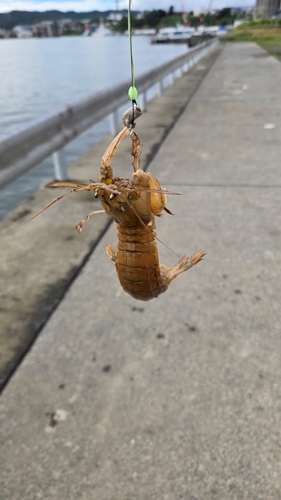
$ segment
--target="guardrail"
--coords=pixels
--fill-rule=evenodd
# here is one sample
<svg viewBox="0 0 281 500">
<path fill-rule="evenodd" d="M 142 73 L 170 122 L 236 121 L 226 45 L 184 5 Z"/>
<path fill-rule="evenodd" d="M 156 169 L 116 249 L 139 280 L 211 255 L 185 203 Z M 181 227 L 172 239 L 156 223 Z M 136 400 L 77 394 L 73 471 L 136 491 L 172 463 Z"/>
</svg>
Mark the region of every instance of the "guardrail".
<svg viewBox="0 0 281 500">
<path fill-rule="evenodd" d="M 64 146 L 88 129 L 109 115 L 110 122 L 110 130 L 113 135 L 117 134 L 119 122 L 118 109 L 128 102 L 127 92 L 131 82 L 125 82 L 112 89 L 92 95 L 64 108 L 53 114 L 34 120 L 13 134 L 0 139 L 0 188 L 4 187 L 48 157 L 53 155 L 54 169 L 54 175 L 57 180 L 67 180 L 67 169 L 64 151 Z M 211 50 L 219 42 L 216 38 L 191 49 L 185 54 L 137 78 L 137 85 L 139 93 L 138 103 L 144 111 L 147 103 L 147 91 L 158 84 L 158 94 L 163 93 L 163 80 L 169 75 L 169 84 L 173 83 L 176 76 L 180 76 Z"/>
</svg>

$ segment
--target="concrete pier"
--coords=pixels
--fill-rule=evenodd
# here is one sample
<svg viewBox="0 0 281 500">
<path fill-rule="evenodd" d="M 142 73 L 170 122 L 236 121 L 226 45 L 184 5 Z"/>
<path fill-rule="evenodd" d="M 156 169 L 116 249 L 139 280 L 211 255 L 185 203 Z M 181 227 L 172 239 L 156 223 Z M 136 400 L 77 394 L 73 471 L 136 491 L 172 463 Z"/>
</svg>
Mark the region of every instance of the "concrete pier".
<svg viewBox="0 0 281 500">
<path fill-rule="evenodd" d="M 91 219 L 80 236 L 72 227 L 94 208 L 91 194 L 72 195 L 20 230 L 1 237 L 3 296 L 14 297 L 9 309 L 4 307 L 5 329 L 8 338 L 8 325 L 14 311 L 16 332 L 24 332 L 43 316 L 41 333 L 5 387 L 0 400 L 1 438 L 0 497 L 6 500 L 60 499 L 75 500 L 165 500 L 248 499 L 279 500 L 281 496 L 281 339 L 280 330 L 281 214 L 280 141 L 281 119 L 280 89 L 281 65 L 252 43 L 230 44 L 202 61 L 150 106 L 137 125 L 142 144 L 143 165 L 153 156 L 148 168 L 168 190 L 181 192 L 183 196 L 170 196 L 167 205 L 175 216 L 164 215 L 157 223 L 157 236 L 180 256 L 200 250 L 208 251 L 204 261 L 174 281 L 164 295 L 148 303 L 137 302 L 121 290 L 114 268 L 105 257 L 104 245 L 117 242 L 114 224 L 104 233 L 106 220 Z M 41 191 L 24 207 L 12 214 L 0 227 L 10 227 L 17 216 L 27 217 L 50 200 L 55 192 Z M 129 175 L 130 142 L 124 144 L 112 163 L 117 175 Z M 98 175 L 98 165 L 95 159 L 95 174 L 88 172 L 94 157 L 85 155 L 80 171 L 82 179 Z M 178 259 L 159 242 L 161 261 L 171 266 Z M 35 279 L 20 277 L 19 273 L 34 267 Z M 18 297 L 15 290 L 20 283 L 25 297 Z M 196 79 L 191 93 L 186 78 Z M 62 290 L 51 302 L 53 290 Z M 165 125 L 164 114 L 174 118 Z M 105 141 L 96 148 L 106 149 Z M 13 270 L 11 261 L 19 265 Z M 45 304 L 52 304 L 46 313 Z"/>
<path fill-rule="evenodd" d="M 2 264 L 0 276 L 1 324 L 0 341 L 0 391 L 3 386 L 60 301 L 64 294 L 95 248 L 100 238 L 111 222 L 106 216 L 100 215 L 94 218 L 91 230 L 78 234 L 74 229 L 75 225 L 82 220 L 85 215 L 93 210 L 101 208 L 98 200 L 88 193 L 81 193 L 62 201 L 29 224 L 14 232 L 8 233 L 2 239 L 0 249 L 0 260 Z M 161 145 L 201 83 L 218 55 L 219 47 L 209 55 L 201 65 L 197 65 L 165 91 L 164 95 L 153 100 L 149 105 L 149 109 L 138 122 L 138 132 L 145 147 L 142 151 L 141 168 L 146 169 L 156 154 Z M 0 231 L 14 228 L 26 221 L 40 211 L 57 197 L 64 194 L 65 190 L 43 188 L 31 197 L 8 217 L 0 223 Z M 70 178 L 86 182 L 90 179 L 99 180 L 99 167 L 102 155 L 112 140 L 112 136 L 108 135 L 88 152 L 76 161 L 69 169 Z M 122 143 L 113 161 L 115 175 L 130 176 L 132 171 L 130 152 L 131 148 L 130 139 Z"/>
</svg>

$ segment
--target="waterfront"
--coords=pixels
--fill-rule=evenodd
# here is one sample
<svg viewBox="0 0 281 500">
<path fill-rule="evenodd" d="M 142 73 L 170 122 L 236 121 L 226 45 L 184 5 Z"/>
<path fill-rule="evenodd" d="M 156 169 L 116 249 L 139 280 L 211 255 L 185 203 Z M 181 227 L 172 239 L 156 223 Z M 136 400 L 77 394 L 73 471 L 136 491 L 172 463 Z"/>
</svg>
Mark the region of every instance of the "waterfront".
<svg viewBox="0 0 281 500">
<path fill-rule="evenodd" d="M 12 348 L 37 328 L 38 336 L 1 395 L 1 494 L 4 499 L 145 499 L 280 500 L 281 448 L 280 422 L 281 404 L 280 275 L 280 153 L 281 104 L 279 99 L 281 64 L 251 42 L 218 46 L 219 54 L 210 53 L 149 106 L 137 129 L 146 150 L 155 152 L 149 168 L 166 188 L 183 196 L 168 196 L 167 206 L 175 215 L 157 218 L 157 236 L 180 255 L 202 249 L 208 252 L 201 265 L 175 280 L 167 292 L 151 302 L 138 302 L 122 291 L 114 269 L 105 256 L 104 247 L 109 243 L 116 245 L 116 230 L 113 224 L 100 239 L 102 215 L 94 217 L 79 235 L 73 227 L 87 211 L 95 209 L 93 198 L 82 194 L 68 198 L 19 231 L 7 234 L 1 241 L 1 340 L 6 349 L 8 340 Z M 46 189 L 21 208 L 34 212 L 43 201 L 47 204 L 53 193 Z M 105 144 L 105 139 L 85 159 L 85 178 L 92 170 L 92 157 L 98 157 Z M 176 258 L 158 241 L 161 263 L 174 264 Z M 174 109 L 185 99 L 186 104 L 180 116 Z M 201 79 L 187 99 L 186 92 L 201 75 Z M 10 218 L 1 224 L 3 228 L 17 223 Z M 173 126 L 168 123 L 172 108 L 176 121 Z M 151 143 L 162 133 L 160 148 Z M 163 134 L 163 125 L 169 128 L 169 135 Z"/>
<path fill-rule="evenodd" d="M 1 80 L 1 103 L 0 136 L 9 134 L 33 119 L 50 113 L 89 94 L 113 87 L 119 83 L 130 79 L 129 50 L 127 36 L 93 37 L 68 37 L 41 39 L 11 40 L 0 40 L 0 54 L 2 71 Z M 49 158 L 40 165 L 20 178 L 11 185 L 0 191 L 0 219 L 37 189 L 39 185 L 52 176 L 52 160 Z M 151 45 L 149 37 L 140 36 L 133 39 L 136 81 L 138 76 L 168 60 L 187 51 L 187 47 L 181 45 L 157 46 Z M 67 161 L 70 163 L 97 142 L 108 132 L 108 118 L 99 123 L 67 146 Z"/>
</svg>

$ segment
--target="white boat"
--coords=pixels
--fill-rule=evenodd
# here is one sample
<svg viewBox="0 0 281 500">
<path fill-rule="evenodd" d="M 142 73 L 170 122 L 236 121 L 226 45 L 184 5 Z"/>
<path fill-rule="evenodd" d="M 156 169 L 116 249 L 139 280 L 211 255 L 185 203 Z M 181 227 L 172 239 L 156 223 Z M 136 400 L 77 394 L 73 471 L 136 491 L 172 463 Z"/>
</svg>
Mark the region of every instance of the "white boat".
<svg viewBox="0 0 281 500">
<path fill-rule="evenodd" d="M 151 37 L 151 43 L 186 43 L 193 35 L 195 31 L 195 28 L 178 25 L 175 27 L 169 27 L 160 29 L 157 34 Z"/>
<path fill-rule="evenodd" d="M 131 33 L 135 36 L 150 36 L 155 35 L 156 31 L 155 29 L 133 29 L 135 30 Z M 128 35 L 128 32 L 127 33 Z"/>
<path fill-rule="evenodd" d="M 100 19 L 100 23 L 98 28 L 93 32 L 93 36 L 105 36 L 112 35 L 112 31 L 107 28 L 106 27 L 104 24 L 103 19 Z"/>
<path fill-rule="evenodd" d="M 92 34 L 92 32 L 89 26 L 87 25 L 85 25 L 84 32 L 83 31 L 82 36 L 87 37 L 91 36 Z"/>
</svg>

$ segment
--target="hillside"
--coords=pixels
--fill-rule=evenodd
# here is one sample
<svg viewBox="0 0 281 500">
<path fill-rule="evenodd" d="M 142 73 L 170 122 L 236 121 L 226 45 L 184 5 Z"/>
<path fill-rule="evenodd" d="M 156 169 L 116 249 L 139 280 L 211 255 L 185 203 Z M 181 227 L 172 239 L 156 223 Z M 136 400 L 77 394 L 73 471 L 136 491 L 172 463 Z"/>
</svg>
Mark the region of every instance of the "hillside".
<svg viewBox="0 0 281 500">
<path fill-rule="evenodd" d="M 103 12 L 97 10 L 86 12 L 75 12 L 73 11 L 63 12 L 56 10 L 49 10 L 51 11 L 41 12 L 35 11 L 31 12 L 27 11 L 12 11 L 8 13 L 0 13 L 0 28 L 7 29 L 9 30 L 18 25 L 32 25 L 32 24 L 44 21 L 57 21 L 63 19 L 70 18 L 74 21 L 78 21 L 83 19 L 87 19 L 106 18 L 112 10 L 103 11 Z M 121 14 L 127 15 L 127 10 L 122 10 L 124 11 L 120 11 Z"/>
</svg>

